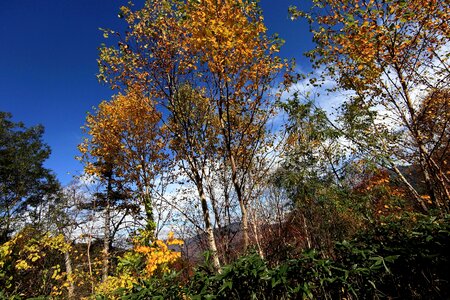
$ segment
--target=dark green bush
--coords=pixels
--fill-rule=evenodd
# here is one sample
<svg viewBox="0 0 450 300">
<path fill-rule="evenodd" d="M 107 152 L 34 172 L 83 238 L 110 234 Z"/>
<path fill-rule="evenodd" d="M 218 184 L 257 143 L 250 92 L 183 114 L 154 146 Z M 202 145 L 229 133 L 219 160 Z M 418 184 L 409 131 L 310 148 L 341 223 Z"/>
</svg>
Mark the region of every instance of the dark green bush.
<svg viewBox="0 0 450 300">
<path fill-rule="evenodd" d="M 345 241 L 337 244 L 334 252 L 336 256 L 332 258 L 325 258 L 315 250 L 305 252 L 298 258 L 288 260 L 277 266 L 270 268 L 264 260 L 254 253 L 241 257 L 232 264 L 223 267 L 221 274 L 214 274 L 207 265 L 201 266 L 187 282 L 183 282 L 176 273 L 144 282 L 122 298 L 127 300 L 144 299 L 378 299 L 382 298 L 391 299 L 450 299 L 449 276 L 450 230 L 449 217 L 440 219 L 423 217 L 418 221 L 398 220 L 374 227 L 362 233 L 350 241 Z"/>
</svg>

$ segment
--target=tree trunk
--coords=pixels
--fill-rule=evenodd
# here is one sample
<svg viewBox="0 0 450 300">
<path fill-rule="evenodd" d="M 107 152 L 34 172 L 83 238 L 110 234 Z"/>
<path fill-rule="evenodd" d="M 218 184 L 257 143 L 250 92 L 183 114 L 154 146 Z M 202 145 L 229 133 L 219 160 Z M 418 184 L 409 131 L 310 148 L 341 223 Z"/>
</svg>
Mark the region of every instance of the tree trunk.
<svg viewBox="0 0 450 300">
<path fill-rule="evenodd" d="M 214 233 L 211 223 L 210 219 L 210 215 L 207 203 L 207 201 L 203 186 L 201 182 L 201 179 L 197 178 L 197 189 L 199 194 L 205 226 L 205 230 L 207 237 L 207 242 L 209 250 L 211 254 L 212 261 L 215 272 L 220 272 L 220 264 Z"/>
<path fill-rule="evenodd" d="M 306 219 L 305 215 L 302 213 L 303 224 L 304 228 L 305 235 L 308 246 L 308 249 L 312 249 L 312 243 L 310 237 L 310 236 Z"/>
<path fill-rule="evenodd" d="M 152 200 L 150 195 L 147 191 L 143 196 L 143 201 L 146 217 L 147 218 L 146 222 L 146 229 L 148 236 L 148 238 L 146 238 L 145 243 L 150 244 L 156 237 L 156 223 L 154 219 Z"/>
<path fill-rule="evenodd" d="M 68 293 L 68 299 L 72 300 L 73 298 L 74 300 L 74 292 L 75 288 L 73 279 L 73 275 L 72 262 L 69 251 L 65 251 L 67 252 L 64 252 L 64 258 L 67 276 L 68 282 L 69 280 Z"/>
<path fill-rule="evenodd" d="M 390 162 L 391 166 L 396 174 L 397 174 L 402 181 L 407 187 L 411 194 L 412 194 L 423 210 L 424 212 L 428 212 L 428 208 L 421 197 L 415 189 L 404 176 L 401 172 L 393 162 Z"/>
<path fill-rule="evenodd" d="M 229 126 L 227 129 L 224 123 L 224 116 L 222 106 L 224 99 L 221 98 L 218 105 L 219 111 L 219 115 L 220 125 L 225 142 L 226 150 L 226 158 L 230 160 L 232 183 L 234 188 L 237 196 L 241 211 L 242 217 L 241 224 L 241 228 L 243 236 L 243 250 L 247 251 L 249 245 L 248 222 L 247 210 L 247 206 L 245 202 L 241 184 L 239 184 L 238 179 L 237 168 L 235 160 L 231 148 L 231 141 L 229 133 L 230 129 Z M 230 116 L 227 116 L 228 121 Z M 228 128 L 228 133 L 226 132 Z"/>
<path fill-rule="evenodd" d="M 111 210 L 110 203 L 111 199 L 110 198 L 112 193 L 111 192 L 112 187 L 111 182 L 111 178 L 109 178 L 108 183 L 107 190 L 106 205 L 104 213 L 104 240 L 103 257 L 102 280 L 102 282 L 105 282 L 108 276 L 109 272 L 109 266 L 110 246 L 109 248 L 110 243 L 111 231 L 110 233 L 111 214 L 110 216 Z"/>
<path fill-rule="evenodd" d="M 419 153 L 419 162 L 425 178 L 425 182 L 432 202 L 438 206 L 442 214 L 442 209 L 445 209 L 443 202 L 448 202 L 450 195 L 445 181 L 440 174 L 442 174 L 441 167 L 435 164 L 433 159 L 426 148 L 422 136 L 421 132 L 418 126 L 416 111 L 413 104 L 410 93 L 401 68 L 398 64 L 395 64 L 395 69 L 399 78 L 403 95 L 404 93 L 405 102 L 411 122 L 408 128 L 418 147 Z M 437 190 L 440 190 L 441 195 L 437 195 Z M 407 120 L 403 121 L 407 124 Z"/>
<path fill-rule="evenodd" d="M 257 221 L 256 213 L 254 213 L 252 217 L 252 223 L 253 227 L 254 235 L 255 240 L 259 255 L 262 258 L 264 258 L 264 254 L 261 245 L 261 243 L 259 235 L 259 225 Z"/>
<path fill-rule="evenodd" d="M 429 195 L 433 203 L 437 203 L 438 201 L 436 194 L 434 183 L 431 177 L 429 170 L 425 152 L 422 151 L 425 150 L 421 147 L 421 143 L 416 137 L 416 141 L 419 145 L 419 163 L 422 170 L 422 172 L 424 176 L 425 182 L 428 192 Z"/>
<path fill-rule="evenodd" d="M 449 180 L 445 175 L 442 169 L 442 166 L 438 165 L 428 152 L 422 142 L 419 147 L 421 151 L 427 159 L 426 162 L 431 174 L 433 175 L 432 177 L 435 181 L 436 186 L 439 196 L 435 194 L 436 203 L 442 213 L 448 213 L 448 205 L 450 201 L 450 192 L 448 188 L 449 184 Z"/>
<path fill-rule="evenodd" d="M 230 151 L 229 157 L 231 164 L 232 178 L 232 182 L 237 196 L 241 211 L 242 216 L 241 225 L 242 232 L 243 236 L 243 248 L 244 252 L 247 251 L 249 244 L 249 230 L 248 221 L 247 206 L 244 199 L 241 186 L 238 182 L 237 173 L 237 168 L 235 162 L 234 157 Z"/>
<path fill-rule="evenodd" d="M 242 217 L 241 223 L 241 227 L 243 236 L 243 250 L 246 251 L 247 251 L 249 244 L 249 235 L 248 231 L 249 231 L 248 223 L 248 219 L 247 208 L 244 204 L 243 201 L 239 201 Z"/>
<path fill-rule="evenodd" d="M 110 251 L 109 247 L 110 243 L 110 211 L 109 202 L 108 200 L 108 204 L 105 210 L 104 223 L 104 239 L 103 260 L 102 279 L 103 283 L 107 279 L 109 271 L 109 259 Z"/>
<path fill-rule="evenodd" d="M 90 252 L 91 251 L 92 235 L 92 227 L 89 233 L 89 238 L 87 244 L 87 250 L 86 248 L 87 254 L 88 264 L 89 272 L 91 287 L 91 294 L 94 294 L 95 290 L 94 280 L 93 276 L 92 263 Z"/>
</svg>

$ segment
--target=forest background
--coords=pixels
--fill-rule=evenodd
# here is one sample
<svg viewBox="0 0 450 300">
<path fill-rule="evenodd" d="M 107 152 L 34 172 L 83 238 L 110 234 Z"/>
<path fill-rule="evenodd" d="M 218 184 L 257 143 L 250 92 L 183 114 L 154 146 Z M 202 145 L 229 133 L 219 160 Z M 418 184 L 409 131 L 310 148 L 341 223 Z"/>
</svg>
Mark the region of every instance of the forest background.
<svg viewBox="0 0 450 300">
<path fill-rule="evenodd" d="M 104 41 L 98 52 L 98 80 L 112 89 L 113 95 L 88 113 L 78 144 L 78 158 L 85 172 L 63 187 L 44 163 L 50 156 L 50 148 L 43 142 L 43 126 L 29 126 L 13 121 L 9 113 L 1 113 L 1 142 L 0 257 L 2 297 L 99 298 L 268 298 L 437 297 L 448 295 L 446 268 L 448 264 L 449 154 L 449 4 L 435 1 L 347 1 L 317 0 L 287 9 L 288 16 L 306 26 L 314 44 L 306 54 L 313 67 L 308 74 L 292 60 L 279 57 L 284 41 L 268 32 L 258 3 L 250 1 L 159 1 L 121 7 L 118 15 L 122 25 L 102 30 Z"/>
</svg>

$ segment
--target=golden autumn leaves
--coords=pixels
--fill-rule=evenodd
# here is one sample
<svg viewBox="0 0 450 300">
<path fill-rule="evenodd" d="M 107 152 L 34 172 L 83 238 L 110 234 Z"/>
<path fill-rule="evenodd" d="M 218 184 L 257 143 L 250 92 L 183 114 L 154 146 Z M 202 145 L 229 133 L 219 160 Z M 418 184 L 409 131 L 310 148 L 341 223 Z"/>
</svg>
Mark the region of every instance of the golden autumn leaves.
<svg viewBox="0 0 450 300">
<path fill-rule="evenodd" d="M 421 65 L 429 65 L 433 59 L 439 59 L 439 50 L 447 41 L 446 37 L 450 36 L 450 28 L 448 24 L 450 17 L 450 7 L 446 1 L 426 1 L 418 0 L 408 1 L 386 0 L 382 1 L 374 0 L 367 1 L 363 0 L 342 1 L 328 0 L 314 0 L 316 14 L 310 16 L 317 48 L 310 52 L 310 56 L 315 58 L 318 63 L 328 62 L 333 63 L 333 69 L 336 73 L 349 78 L 342 83 L 351 81 L 351 88 L 361 91 L 371 89 L 371 85 L 379 84 L 377 78 L 384 75 L 385 69 L 394 66 L 411 73 L 412 78 L 415 71 L 421 72 Z M 323 10 L 326 6 L 328 11 Z"/>
<path fill-rule="evenodd" d="M 42 269 L 46 264 L 46 257 L 49 253 L 62 254 L 72 250 L 71 244 L 67 242 L 64 236 L 60 234 L 53 236 L 49 233 L 36 237 L 31 237 L 30 234 L 35 232 L 32 228 L 27 228 L 10 240 L 5 243 L 0 245 L 0 270 L 5 270 L 12 267 L 14 270 L 13 274 L 26 274 L 31 271 Z M 51 283 L 51 297 L 60 297 L 63 293 L 64 289 L 68 287 L 70 283 L 74 281 L 74 278 L 65 272 L 63 267 L 58 264 L 52 266 L 47 270 L 42 272 L 40 279 L 43 285 Z M 4 288 L 10 288 L 16 286 L 15 277 L 4 277 L 8 272 L 0 272 L 0 278 L 5 284 Z M 47 258 L 49 261 L 51 258 Z"/>
<path fill-rule="evenodd" d="M 175 238 L 173 232 L 169 232 L 166 241 L 158 240 L 153 241 L 150 245 L 142 245 L 139 240 L 134 240 L 134 248 L 124 254 L 122 258 L 119 258 L 119 268 L 122 270 L 115 276 L 109 276 L 107 280 L 99 285 L 96 289 L 96 292 L 105 295 L 110 299 L 120 299 L 113 293 L 119 288 L 130 289 L 140 281 L 145 280 L 155 275 L 155 273 L 164 273 L 169 272 L 170 268 L 181 256 L 181 252 L 177 251 L 178 247 L 183 245 L 183 241 Z M 144 263 L 144 269 L 140 271 L 129 266 L 142 260 Z"/>
<path fill-rule="evenodd" d="M 112 86 L 126 90 L 128 94 L 117 96 L 111 103 L 105 102 L 100 105 L 97 116 L 90 115 L 87 120 L 86 132 L 92 137 L 80 145 L 80 150 L 88 161 L 86 169 L 88 173 L 99 175 L 99 170 L 95 170 L 92 160 L 101 159 L 117 160 L 119 156 L 126 159 L 130 154 L 123 142 L 132 134 L 142 136 L 140 143 L 157 139 L 152 133 L 163 137 L 164 133 L 157 133 L 163 126 L 161 120 L 163 111 L 170 115 L 179 108 L 175 102 L 180 90 L 190 88 L 194 90 L 197 95 L 210 108 L 207 117 L 212 126 L 216 126 L 229 127 L 233 131 L 249 128 L 249 132 L 256 132 L 251 123 L 262 119 L 261 112 L 267 105 L 267 100 L 262 97 L 274 75 L 284 66 L 272 56 L 279 49 L 279 44 L 268 39 L 265 35 L 266 29 L 256 3 L 241 1 L 170 1 L 159 0 L 146 3 L 144 8 L 134 12 L 128 7 L 123 7 L 122 12 L 131 29 L 117 47 L 105 47 L 101 49 L 99 62 L 101 78 L 105 78 Z M 115 165 L 124 165 L 119 174 L 124 174 L 126 169 L 134 166 L 129 163 L 116 161 Z M 158 153 L 158 146 L 163 144 L 161 137 L 154 147 L 147 147 L 149 152 Z M 121 126 L 127 117 L 129 125 L 135 123 L 134 128 Z M 222 110 L 222 115 L 217 117 L 218 109 Z M 125 138 L 123 132 L 129 132 Z"/>
<path fill-rule="evenodd" d="M 151 246 L 146 246 L 138 245 L 135 247 L 135 251 L 142 254 L 145 258 L 146 262 L 146 275 L 151 276 L 158 268 L 162 268 L 161 271 L 166 273 L 170 264 L 174 263 L 177 259 L 181 257 L 181 253 L 176 251 L 171 250 L 169 247 L 174 246 L 179 246 L 183 245 L 183 241 L 174 238 L 173 232 L 169 232 L 168 237 L 166 243 L 160 240 L 156 240 Z"/>
<path fill-rule="evenodd" d="M 113 98 L 110 102 L 104 101 L 100 104 L 95 115 L 88 115 L 85 130 L 91 137 L 78 146 L 86 162 L 85 172 L 91 175 L 102 176 L 108 167 L 114 166 L 115 172 L 120 176 L 139 185 L 149 184 L 145 178 L 154 176 L 158 171 L 158 164 L 149 164 L 149 162 L 155 162 L 163 158 L 161 151 L 165 145 L 164 129 L 159 126 L 161 114 L 156 111 L 154 104 L 147 98 L 135 91 L 131 91 L 124 95 L 120 94 Z"/>
<path fill-rule="evenodd" d="M 219 265 L 208 209 L 209 205 L 205 184 L 212 169 L 229 170 L 242 213 L 244 237 L 248 230 L 246 210 L 251 196 L 244 193 L 245 185 L 251 181 L 250 176 L 256 157 L 261 149 L 267 146 L 266 124 L 272 113 L 274 101 L 268 95 L 275 77 L 284 65 L 275 55 L 282 41 L 267 37 L 261 12 L 256 3 L 249 1 L 212 0 L 198 1 L 158 0 L 146 2 L 143 8 L 135 11 L 128 7 L 122 7 L 122 12 L 129 29 L 123 37 L 112 31 L 105 32 L 108 37 L 116 36 L 119 40 L 116 46 L 103 46 L 100 51 L 99 63 L 100 71 L 99 78 L 125 93 L 100 105 L 96 115 L 90 115 L 87 119 L 86 131 L 90 136 L 80 147 L 85 163 L 87 173 L 101 177 L 105 168 L 137 186 L 144 199 L 151 201 L 153 182 L 161 175 L 164 163 L 172 165 L 178 164 L 180 169 L 196 188 L 203 212 L 205 227 L 217 270 Z M 244 238 L 246 248 L 249 238 Z"/>
<path fill-rule="evenodd" d="M 256 4 L 244 1 L 175 1 L 160 0 L 147 2 L 144 8 L 135 12 L 126 7 L 121 8 L 131 30 L 123 40 L 119 43 L 119 47 L 105 47 L 101 49 L 99 62 L 101 77 L 106 79 L 115 87 L 129 86 L 133 83 L 144 84 L 150 88 L 149 93 L 156 99 L 161 99 L 174 88 L 168 77 L 174 72 L 179 75 L 190 75 L 194 78 L 181 78 L 185 82 L 202 78 L 206 81 L 211 81 L 213 76 L 229 82 L 239 79 L 239 86 L 233 90 L 237 92 L 251 81 L 256 82 L 280 69 L 283 65 L 276 59 L 270 59 L 270 55 L 278 51 L 279 45 L 265 36 L 266 30 Z"/>
<path fill-rule="evenodd" d="M 326 72 L 320 76 L 329 76 L 337 81 L 337 88 L 353 92 L 354 96 L 349 100 L 376 110 L 388 112 L 388 117 L 394 125 L 385 127 L 383 132 L 389 132 L 395 137 L 395 131 L 402 127 L 408 136 L 403 144 L 379 135 L 376 138 L 384 151 L 383 155 L 392 167 L 397 170 L 394 161 L 411 160 L 411 155 L 401 153 L 406 148 L 414 149 L 416 155 L 415 162 L 419 164 L 424 176 L 431 202 L 423 200 L 411 185 L 407 184 L 424 211 L 428 211 L 428 204 L 432 203 L 442 211 L 448 212 L 449 208 L 446 204 L 450 199 L 449 180 L 445 173 L 445 168 L 440 157 L 432 155 L 435 150 L 446 144 L 444 137 L 448 134 L 445 129 L 439 127 L 427 128 L 422 123 L 428 121 L 423 116 L 429 113 L 433 113 L 430 99 L 446 93 L 449 89 L 448 80 L 449 69 L 450 5 L 448 1 L 434 1 L 413 0 L 409 1 L 389 0 L 352 0 L 348 1 L 328 0 L 313 0 L 314 6 L 310 13 L 299 12 L 292 8 L 294 15 L 308 16 L 317 47 L 308 54 L 317 67 L 326 67 Z M 389 152 L 386 148 L 386 144 L 395 145 Z M 433 135 L 431 142 L 427 135 Z M 377 131 L 374 123 L 372 130 Z M 433 100 L 439 102 L 444 99 Z M 431 110 L 424 114 L 424 110 Z"/>
</svg>

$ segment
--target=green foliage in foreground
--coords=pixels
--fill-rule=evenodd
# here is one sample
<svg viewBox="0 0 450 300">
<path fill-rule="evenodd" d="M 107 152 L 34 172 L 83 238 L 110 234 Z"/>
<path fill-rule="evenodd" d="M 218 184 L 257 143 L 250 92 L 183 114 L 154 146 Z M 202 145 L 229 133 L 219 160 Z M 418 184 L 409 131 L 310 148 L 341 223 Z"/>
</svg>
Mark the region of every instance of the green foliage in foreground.
<svg viewBox="0 0 450 300">
<path fill-rule="evenodd" d="M 128 300 L 147 299 L 342 299 L 412 298 L 441 299 L 450 299 L 449 278 L 450 228 L 449 217 L 440 219 L 426 217 L 414 222 L 400 220 L 370 229 L 352 240 L 336 244 L 334 258 L 324 258 L 313 250 L 304 252 L 298 259 L 288 260 L 277 266 L 272 266 L 256 254 L 252 254 L 242 257 L 232 264 L 225 266 L 220 274 L 213 274 L 207 264 L 199 268 L 187 281 L 183 281 L 180 275 L 175 273 L 143 282 L 121 297 Z"/>
</svg>

